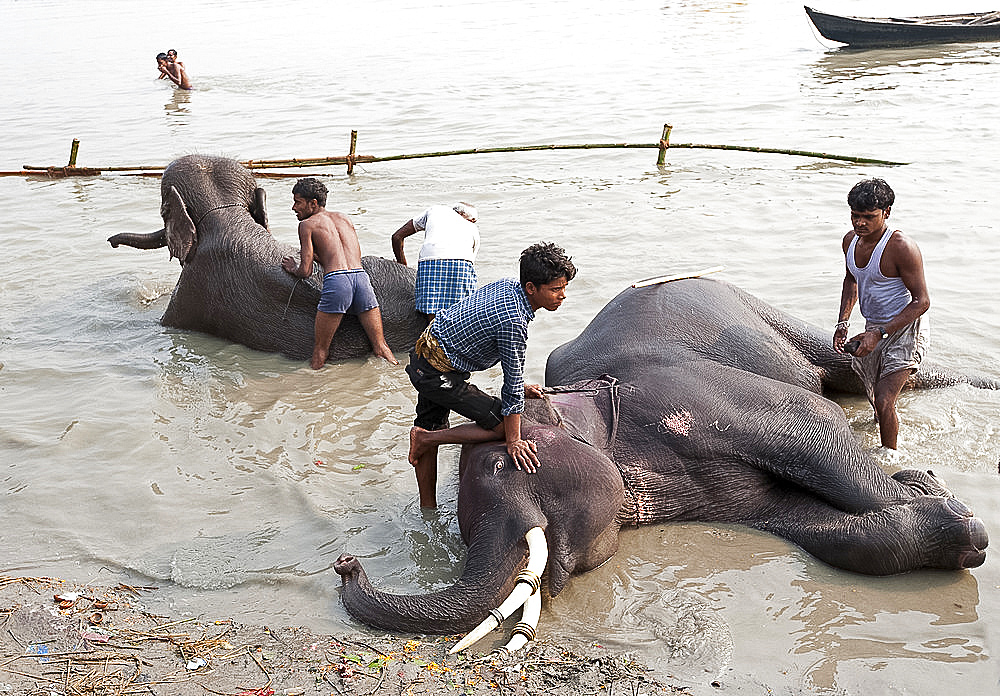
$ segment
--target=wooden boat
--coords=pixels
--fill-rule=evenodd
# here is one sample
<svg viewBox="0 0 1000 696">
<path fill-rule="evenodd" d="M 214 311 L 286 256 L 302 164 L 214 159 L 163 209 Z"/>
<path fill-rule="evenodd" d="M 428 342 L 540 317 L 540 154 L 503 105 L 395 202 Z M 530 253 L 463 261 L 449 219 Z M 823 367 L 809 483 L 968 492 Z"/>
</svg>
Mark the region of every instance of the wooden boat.
<svg viewBox="0 0 1000 696">
<path fill-rule="evenodd" d="M 891 18 L 870 18 L 827 14 L 805 6 L 805 11 L 821 35 L 830 40 L 860 47 L 872 47 L 893 46 L 929 43 L 1000 41 L 1000 11 L 961 14 Z"/>
</svg>

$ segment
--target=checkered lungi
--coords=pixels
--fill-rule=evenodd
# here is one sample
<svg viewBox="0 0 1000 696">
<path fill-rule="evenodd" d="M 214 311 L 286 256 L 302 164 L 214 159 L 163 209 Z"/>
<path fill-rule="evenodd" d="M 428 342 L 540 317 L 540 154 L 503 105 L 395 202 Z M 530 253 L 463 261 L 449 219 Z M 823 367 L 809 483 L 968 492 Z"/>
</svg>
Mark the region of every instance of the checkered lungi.
<svg viewBox="0 0 1000 696">
<path fill-rule="evenodd" d="M 416 309 L 421 312 L 435 315 L 468 296 L 476 289 L 478 279 L 473 262 L 461 259 L 432 259 L 419 261 L 418 266 L 415 291 L 416 297 Z"/>
</svg>

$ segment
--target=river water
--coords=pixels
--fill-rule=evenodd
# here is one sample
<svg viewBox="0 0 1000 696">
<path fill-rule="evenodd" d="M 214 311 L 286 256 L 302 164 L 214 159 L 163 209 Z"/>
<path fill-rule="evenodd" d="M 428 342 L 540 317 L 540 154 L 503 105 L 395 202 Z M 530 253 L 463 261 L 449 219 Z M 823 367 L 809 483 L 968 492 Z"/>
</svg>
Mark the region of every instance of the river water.
<svg viewBox="0 0 1000 696">
<path fill-rule="evenodd" d="M 956 370 L 997 375 L 1000 153 L 1000 43 L 848 52 L 818 38 L 797 2 L 529 0 L 422 4 L 393 0 L 356 3 L 235 2 L 0 2 L 0 169 L 65 164 L 72 138 L 80 138 L 80 166 L 160 165 L 189 152 L 258 159 L 346 154 L 351 129 L 359 130 L 358 153 L 379 155 L 526 144 L 656 142 L 665 123 L 673 124 L 672 141 L 788 148 L 907 162 L 905 166 L 862 165 L 817 158 L 702 149 L 673 149 L 660 169 L 652 149 L 533 152 L 428 159 L 316 170 L 331 189 L 329 208 L 352 214 L 366 253 L 391 256 L 389 234 L 430 204 L 469 199 L 481 210 L 480 280 L 514 274 L 517 252 L 538 240 L 564 245 L 581 269 L 561 310 L 540 315 L 531 328 L 527 377 L 541 382 L 547 352 L 576 334 L 605 303 L 634 279 L 722 265 L 721 277 L 796 315 L 833 329 L 844 268 L 838 241 L 849 226 L 846 192 L 863 176 L 884 176 L 898 193 L 891 221 L 920 243 L 932 298 L 933 358 Z M 332 562 L 345 550 L 363 556 L 369 574 L 394 591 L 427 591 L 450 583 L 465 557 L 454 514 L 456 451 L 443 457 L 438 513 L 422 514 L 405 454 L 415 395 L 402 370 L 373 359 L 336 364 L 314 373 L 301 363 L 158 325 L 180 268 L 166 253 L 109 248 L 109 235 L 160 228 L 158 179 L 108 175 L 88 178 L 0 177 L 0 573 L 159 586 L 165 611 L 334 631 L 359 629 L 341 606 Z M 701 690 L 717 677 L 729 691 L 824 694 L 994 692 L 1000 684 L 1000 575 L 995 554 L 971 573 L 919 572 L 881 580 L 835 571 L 779 539 L 737 528 L 684 524 L 624 532 L 620 552 L 603 568 L 575 579 L 543 612 L 539 632 L 637 650 L 660 670 Z M 935 469 L 1000 539 L 998 395 L 962 386 L 902 396 L 899 465 Z M 264 179 L 273 234 L 291 244 L 297 240 L 288 179 Z M 819 8 L 865 15 L 947 12 L 942 3 L 831 0 Z M 155 53 L 176 48 L 196 88 L 184 93 L 156 79 Z M 851 398 L 842 403 L 864 446 L 875 450 L 878 440 L 866 402 Z M 702 636 L 675 630 L 696 613 L 706 628 Z M 485 388 L 499 388 L 498 370 L 478 380 Z M 971 0 L 962 10 L 997 9 Z"/>
</svg>

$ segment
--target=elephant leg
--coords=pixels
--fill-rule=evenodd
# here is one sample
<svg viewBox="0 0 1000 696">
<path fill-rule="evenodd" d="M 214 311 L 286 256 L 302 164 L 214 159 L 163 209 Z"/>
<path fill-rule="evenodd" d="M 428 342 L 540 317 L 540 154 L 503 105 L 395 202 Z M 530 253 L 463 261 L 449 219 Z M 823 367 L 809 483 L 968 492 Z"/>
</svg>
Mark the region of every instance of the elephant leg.
<svg viewBox="0 0 1000 696">
<path fill-rule="evenodd" d="M 984 562 L 988 538 L 984 524 L 961 502 L 953 498 L 921 495 L 905 503 L 862 514 L 845 513 L 816 498 L 789 489 L 780 500 L 776 498 L 767 506 L 769 513 L 764 512 L 748 524 L 755 528 L 784 537 L 830 565 L 857 572 L 874 575 L 889 575 L 922 568 L 959 569 L 977 567 Z"/>
<path fill-rule="evenodd" d="M 909 501 L 918 494 L 913 488 L 885 474 L 876 460 L 859 446 L 840 406 L 807 390 L 712 363 L 703 363 L 665 372 L 651 383 L 669 385 L 664 390 L 633 385 L 621 400 L 622 419 L 615 456 L 616 461 L 650 460 L 654 465 L 640 476 L 664 479 L 660 485 L 670 491 L 680 472 L 699 488 L 711 487 L 723 500 L 734 495 L 739 506 L 739 492 L 726 493 L 727 478 L 744 475 L 754 480 L 749 485 L 766 487 L 768 478 L 793 483 L 841 510 L 858 514 Z M 663 453 L 674 453 L 673 462 Z"/>
</svg>

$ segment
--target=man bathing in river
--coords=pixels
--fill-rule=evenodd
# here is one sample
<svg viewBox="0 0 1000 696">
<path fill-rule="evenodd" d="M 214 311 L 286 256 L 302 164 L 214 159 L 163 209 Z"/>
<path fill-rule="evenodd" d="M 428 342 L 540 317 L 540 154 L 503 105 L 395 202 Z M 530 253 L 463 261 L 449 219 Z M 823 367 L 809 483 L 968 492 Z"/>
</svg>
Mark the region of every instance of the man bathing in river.
<svg viewBox="0 0 1000 696">
<path fill-rule="evenodd" d="M 192 86 L 182 63 L 176 60 L 176 52 L 172 49 L 166 53 L 161 53 L 156 56 L 157 63 L 160 74 L 157 79 L 168 78 L 181 89 L 190 90 Z"/>
<path fill-rule="evenodd" d="M 866 322 L 865 331 L 853 337 L 858 346 L 853 352 L 852 367 L 861 378 L 874 409 L 883 447 L 896 450 L 898 431 L 897 398 L 907 379 L 917 371 L 923 356 L 925 338 L 921 329 L 921 317 L 930 306 L 921 253 L 916 244 L 901 232 L 890 230 L 887 223 L 895 193 L 883 179 L 870 179 L 855 184 L 848 196 L 853 229 L 844 236 L 842 244 L 846 262 L 839 318 L 832 343 L 837 351 L 844 353 L 852 309 L 857 301 Z"/>
<path fill-rule="evenodd" d="M 437 452 L 441 444 L 467 444 L 505 439 L 508 452 L 517 468 L 533 474 L 539 464 L 536 443 L 521 438 L 521 418 L 525 397 L 542 398 L 540 385 L 525 385 L 523 377 L 528 325 L 539 308 L 555 312 L 565 299 L 567 285 L 576 275 L 576 268 L 561 248 L 549 243 L 538 243 L 523 251 L 520 258 L 520 282 L 512 278 L 502 279 L 476 290 L 473 294 L 439 313 L 417 341 L 406 370 L 418 394 L 414 426 L 411 430 L 408 459 L 415 469 L 421 508 L 436 508 Z M 503 372 L 503 385 L 500 399 L 486 394 L 468 382 L 472 372 L 488 369 L 500 362 Z M 448 428 L 449 411 L 454 411 L 475 422 Z"/>
<path fill-rule="evenodd" d="M 379 305 L 367 274 L 362 267 L 360 245 L 354 226 L 345 214 L 325 210 L 328 189 L 319 180 L 309 177 L 298 181 L 293 188 L 293 210 L 300 221 L 298 231 L 301 247 L 299 264 L 292 256 L 283 258 L 281 264 L 284 270 L 300 278 L 308 278 L 312 272 L 313 260 L 318 261 L 325 273 L 321 298 L 316 312 L 314 347 L 310 365 L 313 369 L 320 369 L 325 364 L 332 340 L 346 312 L 357 315 L 372 345 L 373 353 L 392 364 L 399 364 L 384 338 Z"/>
</svg>

